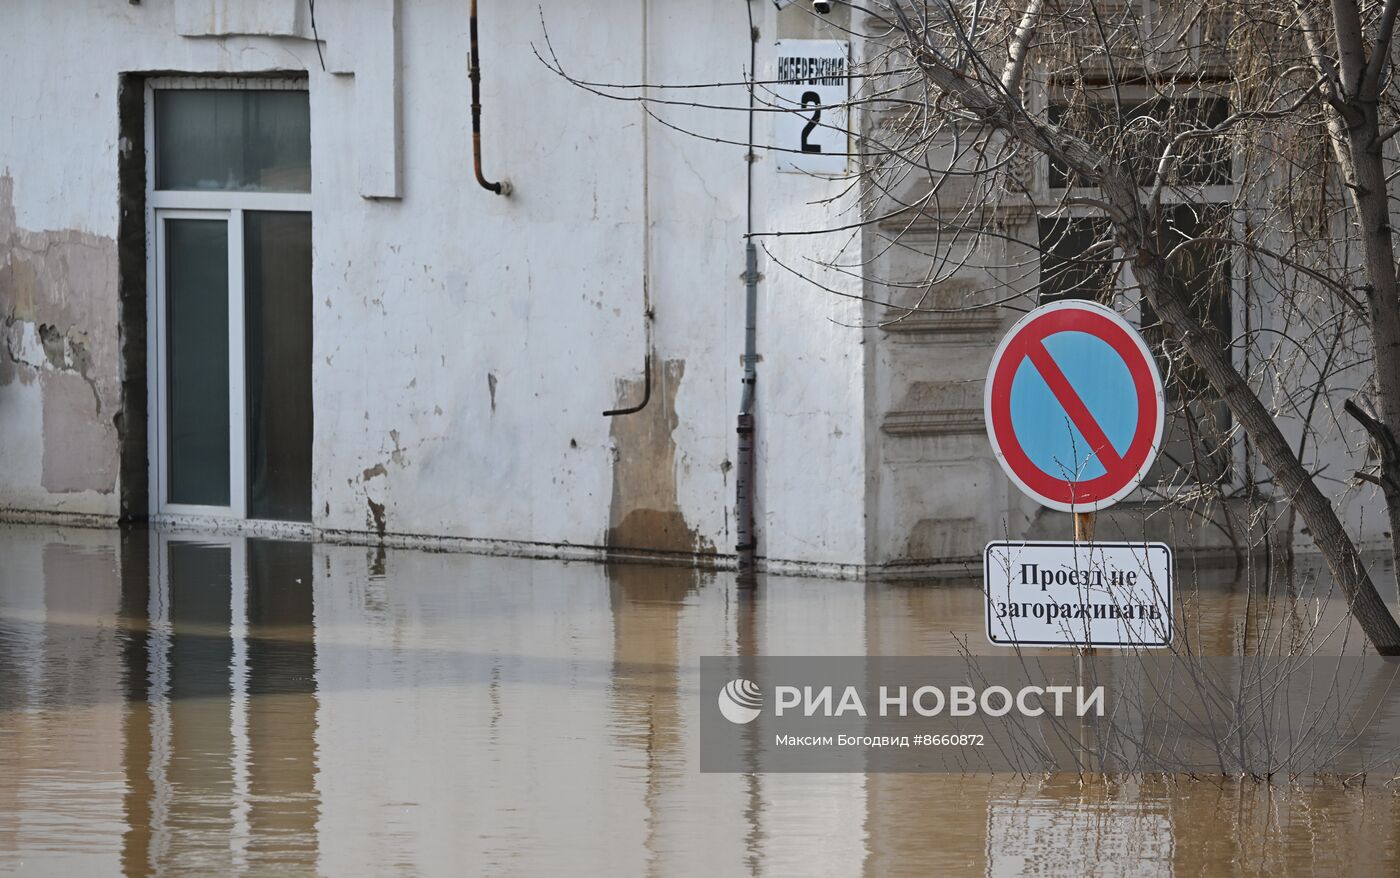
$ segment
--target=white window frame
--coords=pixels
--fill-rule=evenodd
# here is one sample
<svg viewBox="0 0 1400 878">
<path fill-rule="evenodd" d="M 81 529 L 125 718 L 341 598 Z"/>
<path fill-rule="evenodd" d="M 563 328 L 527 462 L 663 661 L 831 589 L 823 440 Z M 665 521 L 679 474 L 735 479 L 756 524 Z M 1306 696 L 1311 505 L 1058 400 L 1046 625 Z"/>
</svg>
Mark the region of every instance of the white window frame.
<svg viewBox="0 0 1400 878">
<path fill-rule="evenodd" d="M 221 190 L 155 190 L 156 166 L 155 92 L 169 89 L 307 90 L 306 79 L 171 77 L 147 79 L 145 90 L 147 274 L 148 284 L 147 313 L 148 399 L 153 402 L 148 415 L 149 479 L 150 504 L 152 516 L 247 520 L 246 440 L 247 435 L 244 301 L 244 212 L 312 212 L 312 194 Z M 173 219 L 225 220 L 228 233 L 229 378 L 229 507 L 174 503 L 169 501 L 168 358 L 166 330 L 165 221 Z"/>
</svg>

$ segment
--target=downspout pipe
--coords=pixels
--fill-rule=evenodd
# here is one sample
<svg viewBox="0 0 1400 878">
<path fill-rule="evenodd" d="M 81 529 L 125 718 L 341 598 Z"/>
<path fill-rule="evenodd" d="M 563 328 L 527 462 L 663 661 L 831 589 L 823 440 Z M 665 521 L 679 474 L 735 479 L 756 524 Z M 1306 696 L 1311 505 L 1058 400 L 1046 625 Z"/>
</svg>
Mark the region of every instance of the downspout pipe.
<svg viewBox="0 0 1400 878">
<path fill-rule="evenodd" d="M 751 588 L 755 585 L 757 535 L 755 527 L 754 501 L 755 481 L 755 420 L 753 412 L 756 382 L 756 310 L 758 278 L 756 248 L 751 239 L 746 245 L 746 312 L 744 365 L 740 411 L 737 418 L 736 505 L 737 509 L 736 546 L 740 587 Z"/>
<path fill-rule="evenodd" d="M 511 193 L 512 187 L 508 181 L 492 182 L 485 178 L 482 168 L 480 82 L 481 77 L 478 40 L 478 23 L 477 0 L 471 0 L 469 18 L 470 49 L 469 54 L 469 73 L 472 101 L 471 105 L 473 156 L 475 178 L 481 187 L 498 195 L 507 196 Z"/>
<path fill-rule="evenodd" d="M 746 157 L 745 313 L 745 333 L 741 403 L 737 419 L 736 504 L 736 553 L 738 557 L 738 583 L 741 588 L 755 587 L 757 536 L 754 511 L 755 471 L 755 420 L 753 412 L 755 403 L 757 351 L 756 330 L 758 283 L 757 250 L 753 237 L 753 177 L 756 158 L 754 143 L 756 58 L 759 30 L 754 24 L 752 0 L 745 0 L 748 15 L 750 46 L 748 132 L 748 149 Z"/>
<path fill-rule="evenodd" d="M 756 364 L 757 360 L 756 341 L 757 296 L 759 275 L 757 267 L 757 247 L 750 238 L 745 244 L 746 266 L 744 277 L 745 283 L 745 339 L 743 361 L 744 367 L 740 411 L 740 415 L 752 415 L 756 385 Z"/>
</svg>

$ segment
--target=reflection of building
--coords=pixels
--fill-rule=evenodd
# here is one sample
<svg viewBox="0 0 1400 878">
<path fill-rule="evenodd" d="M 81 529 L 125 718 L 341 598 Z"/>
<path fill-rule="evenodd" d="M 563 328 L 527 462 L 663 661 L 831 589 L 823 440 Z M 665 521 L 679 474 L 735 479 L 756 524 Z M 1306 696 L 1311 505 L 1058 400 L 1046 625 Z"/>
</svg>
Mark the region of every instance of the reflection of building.
<svg viewBox="0 0 1400 878">
<path fill-rule="evenodd" d="M 679 709 L 678 676 L 679 624 L 687 599 L 697 588 L 700 574 L 688 568 L 654 568 L 626 565 L 611 565 L 607 568 L 613 624 L 613 697 L 611 703 L 617 723 L 616 736 L 664 763 L 684 746 Z"/>
<path fill-rule="evenodd" d="M 864 874 L 986 874 L 986 821 L 989 793 L 984 779 L 915 774 L 884 773 L 869 775 L 865 784 L 867 852 Z M 957 645 L 952 638 L 973 632 L 972 646 L 975 650 L 986 639 L 975 635 L 982 628 L 984 607 L 980 583 L 969 582 L 935 587 L 873 586 L 867 589 L 864 616 L 868 652 L 873 655 L 905 655 L 954 654 Z"/>
<path fill-rule="evenodd" d="M 507 873 L 552 874 L 640 873 L 646 861 L 645 756 L 615 739 L 613 602 L 602 566 L 416 552 L 388 552 L 381 564 L 362 548 L 327 546 L 318 562 L 316 590 L 320 835 L 322 872 L 336 875 L 404 869 L 415 874 Z"/>
<path fill-rule="evenodd" d="M 67 843 L 82 838 L 90 827 L 116 827 L 122 824 L 123 755 L 122 750 L 123 689 L 122 636 L 113 623 L 120 604 L 119 555 L 110 534 L 88 531 L 57 532 L 44 529 L 36 533 L 0 531 L 0 872 L 22 872 L 35 862 L 24 851 L 44 851 L 39 868 L 57 874 L 111 874 L 119 871 L 118 847 L 113 838 L 82 845 Z"/>
<path fill-rule="evenodd" d="M 311 544 L 227 540 L 208 543 L 84 530 L 25 541 L 23 531 L 0 535 L 5 578 L 0 588 L 0 739 L 5 741 L 4 770 L 0 772 L 0 868 L 14 851 L 42 873 L 140 875 L 176 869 L 216 874 L 314 864 L 317 852 L 315 653 L 311 633 Z"/>
<path fill-rule="evenodd" d="M 250 753 L 247 783 L 249 792 L 247 863 L 255 871 L 288 873 L 316 861 L 320 841 L 317 829 L 319 815 L 316 674 L 313 594 L 313 552 L 310 544 L 248 541 L 247 646 L 247 731 Z"/>
<path fill-rule="evenodd" d="M 153 537 L 150 545 L 149 632 L 141 636 L 147 648 L 127 650 L 143 666 L 149 682 L 144 703 L 134 703 L 128 721 L 127 757 L 137 781 L 127 799 L 129 821 L 123 860 L 134 873 L 194 863 L 212 872 L 304 866 L 317 856 L 315 648 L 312 633 L 311 544 L 245 540 L 199 542 Z"/>
<path fill-rule="evenodd" d="M 613 625 L 613 663 L 611 685 L 612 734 L 621 748 L 635 752 L 644 764 L 645 849 L 649 854 L 648 874 L 666 874 L 667 816 L 672 807 L 669 800 L 685 787 L 686 759 L 683 751 L 694 743 L 685 726 L 685 705 L 680 704 L 680 624 L 688 599 L 699 586 L 702 575 L 689 568 L 656 568 L 628 565 L 609 565 L 607 569 Z"/>
<path fill-rule="evenodd" d="M 947 651 L 949 634 L 978 631 L 981 593 L 965 588 L 868 587 L 859 583 L 769 578 L 751 600 L 738 596 L 731 577 L 676 569 L 600 566 L 236 539 L 202 541 L 102 531 L 0 530 L 0 872 L 20 859 L 38 874 L 245 873 L 412 874 L 1018 874 L 1027 870 L 1193 875 L 1239 870 L 1285 875 L 1303 861 L 1318 871 L 1361 874 L 1391 871 L 1400 842 L 1400 806 L 1387 791 L 1146 781 L 1105 785 L 1066 775 L 1035 779 L 911 774 L 775 775 L 699 774 L 698 745 L 698 656 L 713 654 L 922 654 Z M 1243 611 L 1237 588 L 1222 585 L 1201 590 L 1202 643 L 1219 644 Z"/>
</svg>

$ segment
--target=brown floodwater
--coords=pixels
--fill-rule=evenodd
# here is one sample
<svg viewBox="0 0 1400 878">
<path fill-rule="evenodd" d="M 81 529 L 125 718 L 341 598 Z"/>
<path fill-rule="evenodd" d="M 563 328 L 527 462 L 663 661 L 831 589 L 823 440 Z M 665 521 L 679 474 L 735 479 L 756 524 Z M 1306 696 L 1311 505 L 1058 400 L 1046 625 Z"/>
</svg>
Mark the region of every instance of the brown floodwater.
<svg viewBox="0 0 1400 878">
<path fill-rule="evenodd" d="M 1364 786 L 1258 784 L 1184 778 L 1082 783 L 1078 776 L 701 774 L 698 770 L 699 657 L 740 653 L 779 655 L 987 653 L 979 581 L 885 584 L 768 577 L 753 598 L 737 589 L 732 575 L 683 569 L 567 563 L 245 538 L 13 526 L 0 528 L 0 872 L 27 875 L 857 875 L 1393 875 L 1400 871 L 1400 796 L 1390 778 L 1369 778 Z M 1241 646 L 1353 652 L 1361 645 L 1337 598 L 1307 563 L 1288 575 L 1202 567 L 1178 558 L 1182 634 L 1202 652 L 1227 655 Z"/>
</svg>

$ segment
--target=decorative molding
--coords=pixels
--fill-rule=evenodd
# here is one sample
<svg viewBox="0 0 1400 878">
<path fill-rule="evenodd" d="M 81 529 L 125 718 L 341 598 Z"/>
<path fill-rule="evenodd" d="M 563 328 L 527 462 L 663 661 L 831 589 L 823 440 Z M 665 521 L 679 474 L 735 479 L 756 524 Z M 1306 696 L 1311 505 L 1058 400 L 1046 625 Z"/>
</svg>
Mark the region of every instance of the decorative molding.
<svg viewBox="0 0 1400 878">
<path fill-rule="evenodd" d="M 968 228 L 968 207 L 962 203 L 944 209 L 928 208 L 901 211 L 881 219 L 877 226 L 883 231 L 904 236 L 923 237 L 942 237 L 950 239 L 957 237 L 974 237 L 979 231 Z M 1008 199 L 998 202 L 987 202 L 979 208 L 988 220 L 1007 225 L 1027 222 L 1039 216 L 1036 205 L 1024 199 Z M 946 219 L 955 219 L 961 231 L 953 231 L 946 227 Z"/>
<path fill-rule="evenodd" d="M 937 516 L 918 520 L 909 531 L 904 551 L 904 558 L 909 562 L 924 562 L 963 558 L 976 553 L 985 542 L 985 522 L 978 517 L 959 517 Z"/>
<path fill-rule="evenodd" d="M 881 329 L 890 334 L 911 341 L 920 341 L 921 337 L 932 336 L 938 341 L 949 341 L 944 336 L 955 335 L 968 337 L 969 341 L 981 335 L 995 333 L 1001 328 L 1004 316 L 1000 307 L 995 305 L 977 306 L 989 298 L 988 286 L 990 279 L 982 281 L 968 277 L 949 277 L 932 286 L 925 295 L 920 295 L 921 307 L 935 310 L 910 312 L 895 306 L 888 307 L 881 316 Z"/>
<path fill-rule="evenodd" d="M 990 306 L 986 308 L 955 313 L 945 312 L 919 312 L 911 313 L 895 308 L 889 309 L 883 314 L 880 328 L 887 333 L 898 336 L 931 336 L 994 334 L 1002 327 L 1003 319 L 1000 307 Z"/>
<path fill-rule="evenodd" d="M 983 381 L 915 381 L 910 384 L 897 406 L 886 412 L 881 424 L 882 432 L 893 435 L 957 435 L 983 432 L 982 393 Z"/>
<path fill-rule="evenodd" d="M 979 408 L 929 411 L 907 410 L 886 412 L 880 429 L 885 434 L 897 436 L 924 436 L 980 434 L 986 432 L 983 411 Z"/>
</svg>

